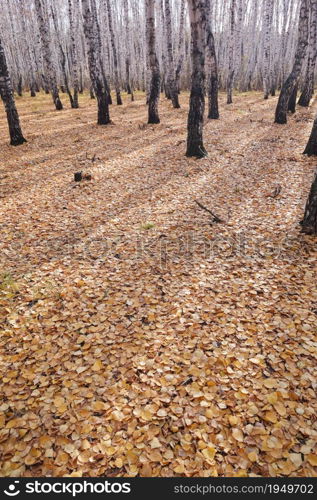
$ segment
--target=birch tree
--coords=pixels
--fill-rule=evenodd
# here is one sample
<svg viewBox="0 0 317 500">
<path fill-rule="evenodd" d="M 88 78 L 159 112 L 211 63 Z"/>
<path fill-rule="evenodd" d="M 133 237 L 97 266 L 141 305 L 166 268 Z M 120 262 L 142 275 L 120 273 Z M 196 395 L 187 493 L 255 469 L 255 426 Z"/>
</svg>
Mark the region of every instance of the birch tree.
<svg viewBox="0 0 317 500">
<path fill-rule="evenodd" d="M 228 72 L 227 87 L 227 104 L 232 104 L 233 100 L 232 101 L 232 96 L 234 80 L 234 76 L 235 70 L 234 63 L 235 59 L 234 56 L 234 52 L 235 44 L 234 46 L 235 39 L 234 41 L 235 27 L 235 20 L 236 0 L 231 0 L 230 13 L 230 24 L 229 47 L 229 52 L 228 56 L 229 62 Z"/>
<path fill-rule="evenodd" d="M 317 0 L 310 0 L 310 21 L 309 36 L 308 59 L 307 68 L 305 77 L 305 81 L 301 96 L 298 102 L 299 106 L 308 107 L 313 95 L 314 91 L 315 71 L 316 68 L 317 50 Z"/>
<path fill-rule="evenodd" d="M 114 72 L 115 82 L 116 97 L 117 101 L 117 105 L 122 105 L 122 101 L 120 89 L 119 75 L 118 64 L 118 58 L 114 30 L 113 25 L 112 12 L 110 2 L 110 0 L 104 0 L 104 6 L 107 12 L 108 18 L 108 24 L 111 44 L 113 57 Z"/>
<path fill-rule="evenodd" d="M 84 31 L 86 41 L 88 50 L 87 50 L 89 70 L 91 82 L 96 96 L 98 107 L 98 119 L 97 124 L 102 125 L 109 124 L 110 122 L 108 91 L 105 82 L 105 78 L 102 71 L 100 57 L 100 53 L 98 47 L 97 29 L 95 16 L 93 16 L 89 0 L 82 0 L 83 21 Z"/>
<path fill-rule="evenodd" d="M 208 119 L 219 119 L 218 94 L 218 68 L 216 52 L 214 36 L 212 32 L 210 19 L 211 17 L 211 0 L 206 0 L 206 48 L 207 54 L 206 58 L 208 63 L 209 72 L 208 91 Z"/>
<path fill-rule="evenodd" d="M 171 99 L 174 108 L 180 108 L 178 96 L 178 92 L 176 84 L 175 74 L 174 57 L 173 50 L 172 27 L 172 18 L 171 11 L 170 0 L 165 0 L 165 15 L 166 29 L 167 51 L 167 66 L 168 64 L 167 73 L 167 84 L 169 96 Z"/>
<path fill-rule="evenodd" d="M 45 76 L 48 80 L 49 86 L 56 109 L 57 110 L 62 110 L 63 106 L 60 99 L 56 79 L 56 74 L 53 62 L 51 42 L 51 36 L 49 26 L 49 24 L 45 15 L 45 11 L 44 7 L 43 0 L 35 0 L 35 7 L 39 28 L 40 38 L 43 57 Z"/>
<path fill-rule="evenodd" d="M 131 25 L 130 21 L 129 2 L 128 0 L 124 0 L 123 7 L 124 16 L 125 22 L 125 58 L 126 80 L 126 85 L 127 93 L 131 95 L 131 100 L 134 101 L 134 94 L 133 83 L 131 75 L 131 36 L 130 25 Z"/>
<path fill-rule="evenodd" d="M 183 66 L 184 59 L 185 31 L 185 0 L 181 0 L 180 15 L 179 35 L 178 48 L 178 61 L 175 74 L 175 82 L 176 88 L 179 93 L 180 89 L 180 77 Z"/>
<path fill-rule="evenodd" d="M 302 232 L 308 234 L 313 235 L 317 235 L 317 171 L 315 175 L 306 204 L 304 216 L 302 223 L 301 221 L 302 227 Z M 316 131 L 317 129 L 317 122 L 316 124 Z"/>
<path fill-rule="evenodd" d="M 78 99 L 79 85 L 78 62 L 78 58 L 76 40 L 76 34 L 74 16 L 74 11 L 73 0 L 68 0 L 68 12 L 70 28 L 71 53 L 72 63 L 73 85 L 74 90 L 72 108 L 78 108 L 79 106 Z"/>
<path fill-rule="evenodd" d="M 26 141 L 22 133 L 18 114 L 15 103 L 12 86 L 7 65 L 4 49 L 0 40 L 0 95 L 4 103 L 7 119 L 9 129 L 10 139 L 10 144 L 16 146 L 22 144 Z"/>
<path fill-rule="evenodd" d="M 268 99 L 271 88 L 272 83 L 270 77 L 272 75 L 270 66 L 271 60 L 271 44 L 273 8 L 273 0 L 264 0 L 264 54 L 263 77 L 263 81 L 264 99 Z"/>
<path fill-rule="evenodd" d="M 160 120 L 158 110 L 158 106 L 160 91 L 160 69 L 156 51 L 156 43 L 155 20 L 155 0 L 145 0 L 146 31 L 147 57 L 151 73 L 150 88 L 148 107 L 148 123 L 155 124 L 160 123 Z"/>
<path fill-rule="evenodd" d="M 291 73 L 283 85 L 280 94 L 275 114 L 275 123 L 282 124 L 287 124 L 287 113 L 289 100 L 298 83 L 302 68 L 308 41 L 308 0 L 301 0 L 300 13 L 298 31 L 298 40 L 294 64 Z"/>
<path fill-rule="evenodd" d="M 201 158 L 207 155 L 203 142 L 203 127 L 205 104 L 204 88 L 205 84 L 205 67 L 206 19 L 206 0 L 188 0 L 188 4 L 191 30 L 191 47 L 192 69 L 190 103 L 190 107 L 188 116 L 187 135 L 187 145 L 186 156 Z"/>
</svg>

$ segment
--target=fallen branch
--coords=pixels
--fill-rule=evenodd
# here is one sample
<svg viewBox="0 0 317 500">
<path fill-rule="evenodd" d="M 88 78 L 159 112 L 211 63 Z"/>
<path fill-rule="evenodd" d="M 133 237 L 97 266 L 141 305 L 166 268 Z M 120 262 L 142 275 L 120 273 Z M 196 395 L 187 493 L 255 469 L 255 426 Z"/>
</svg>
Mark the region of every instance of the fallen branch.
<svg viewBox="0 0 317 500">
<path fill-rule="evenodd" d="M 209 213 L 213 218 L 214 219 L 213 222 L 220 223 L 221 223 L 224 221 L 221 219 L 209 209 L 207 208 L 198 201 L 196 200 L 194 200 L 197 205 L 202 209 Z"/>
</svg>

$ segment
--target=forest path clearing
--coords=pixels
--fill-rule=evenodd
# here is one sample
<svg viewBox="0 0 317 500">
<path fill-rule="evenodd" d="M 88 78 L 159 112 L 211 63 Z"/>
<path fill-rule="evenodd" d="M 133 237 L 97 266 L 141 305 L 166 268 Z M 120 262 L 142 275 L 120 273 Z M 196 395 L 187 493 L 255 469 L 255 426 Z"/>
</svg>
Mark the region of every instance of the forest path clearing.
<svg viewBox="0 0 317 500">
<path fill-rule="evenodd" d="M 0 320 L 4 403 L 0 404 L 2 475 L 133 475 L 309 476 L 317 473 L 316 429 L 316 372 L 317 254 L 315 240 L 300 234 L 300 221 L 316 161 L 302 155 L 311 127 L 316 104 L 308 110 L 299 109 L 286 126 L 272 124 L 276 97 L 264 102 L 260 93 L 238 94 L 230 107 L 221 94 L 221 120 L 205 122 L 205 144 L 210 156 L 200 161 L 184 157 L 189 96 L 181 95 L 182 109 L 174 110 L 162 99 L 160 126 L 144 125 L 147 113 L 143 95 L 137 94 L 136 102 L 111 107 L 114 126 L 96 127 L 96 103 L 81 95 L 80 110 L 53 111 L 49 95 L 16 100 L 27 144 L 16 148 L 9 147 L 4 112 L 0 109 L 0 198 L 1 249 Z M 224 220 L 222 224 L 211 224 L 210 217 L 195 204 L 196 198 Z M 75 185 L 72 173 L 87 169 L 94 179 Z M 275 199 L 270 196 L 280 184 L 282 193 Z"/>
</svg>

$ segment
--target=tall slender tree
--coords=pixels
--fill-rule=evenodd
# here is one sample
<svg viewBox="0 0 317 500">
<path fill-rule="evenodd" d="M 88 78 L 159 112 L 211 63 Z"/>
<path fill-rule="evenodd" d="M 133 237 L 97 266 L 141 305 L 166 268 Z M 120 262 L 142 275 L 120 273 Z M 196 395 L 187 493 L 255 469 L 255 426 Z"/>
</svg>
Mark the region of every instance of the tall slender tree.
<svg viewBox="0 0 317 500">
<path fill-rule="evenodd" d="M 235 53 L 234 55 L 235 47 L 235 39 L 234 34 L 235 36 L 236 8 L 236 0 L 231 0 L 230 11 L 230 24 L 229 47 L 229 52 L 228 56 L 229 60 L 228 74 L 227 83 L 227 104 L 232 104 L 233 100 L 232 99 L 233 87 L 234 83 L 235 67 L 234 62 L 235 64 Z"/>
<path fill-rule="evenodd" d="M 205 67 L 206 19 L 206 0 L 188 0 L 191 32 L 191 47 L 192 69 L 190 103 L 187 130 L 187 145 L 186 156 L 201 158 L 207 155 L 203 142 L 203 128 L 205 104 L 205 97 L 204 93 L 205 87 Z"/>
<path fill-rule="evenodd" d="M 317 235 L 317 172 L 316 172 L 313 180 L 308 198 L 306 204 L 304 216 L 302 223 L 301 221 L 302 227 L 302 232 L 312 235 Z"/>
<path fill-rule="evenodd" d="M 40 37 L 43 56 L 43 60 L 45 73 L 45 77 L 49 80 L 48 81 L 49 86 L 56 109 L 57 110 L 62 110 L 63 106 L 61 101 L 59 95 L 56 78 L 56 74 L 53 61 L 51 41 L 52 39 L 50 32 L 49 25 L 46 15 L 45 5 L 43 4 L 43 0 L 35 0 L 35 7 L 39 28 Z"/>
<path fill-rule="evenodd" d="M 310 0 L 310 18 L 309 39 L 308 56 L 308 60 L 304 86 L 298 104 L 304 107 L 308 107 L 313 95 L 314 91 L 314 85 L 317 54 L 317 0 Z"/>
<path fill-rule="evenodd" d="M 113 23 L 112 9 L 111 7 L 110 0 L 104 0 L 104 5 L 107 12 L 108 18 L 108 22 L 110 38 L 112 50 L 113 58 L 114 71 L 115 81 L 115 87 L 116 93 L 117 105 L 122 105 L 122 101 L 120 89 L 119 72 L 119 67 L 117 50 L 114 30 Z"/>
<path fill-rule="evenodd" d="M 103 75 L 101 63 L 99 56 L 98 42 L 95 16 L 93 16 L 89 0 L 82 0 L 82 6 L 84 25 L 84 32 L 88 50 L 87 52 L 90 77 L 93 88 L 96 95 L 98 106 L 98 119 L 97 124 L 102 125 L 109 124 L 111 120 L 110 119 L 109 109 L 108 90 L 105 83 L 105 76 Z"/>
<path fill-rule="evenodd" d="M 217 59 L 214 36 L 212 32 L 211 25 L 211 0 L 206 0 L 206 42 L 207 58 L 209 72 L 208 91 L 208 119 L 219 119 L 218 93 L 218 68 Z"/>
<path fill-rule="evenodd" d="M 168 92 L 172 102 L 174 108 L 180 108 L 178 96 L 178 92 L 176 84 L 175 76 L 174 57 L 173 49 L 172 26 L 172 20 L 170 0 L 165 0 L 165 16 L 166 28 L 167 50 L 167 62 L 168 66 L 167 75 L 167 80 Z"/>
<path fill-rule="evenodd" d="M 76 109 L 79 107 L 78 97 L 79 89 L 78 61 L 78 55 L 76 41 L 76 31 L 74 17 L 74 9 L 73 0 L 68 0 L 68 10 L 70 29 L 70 35 L 71 47 L 70 52 L 71 54 L 72 64 L 73 86 L 74 90 L 72 107 Z"/>
<path fill-rule="evenodd" d="M 272 28 L 273 6 L 273 0 L 264 0 L 264 58 L 263 79 L 264 99 L 268 99 L 270 92 L 272 84 L 271 79 L 271 48 Z"/>
<path fill-rule="evenodd" d="M 16 146 L 22 144 L 26 141 L 22 133 L 18 114 L 15 103 L 12 86 L 7 65 L 4 49 L 0 40 L 0 95 L 4 103 L 8 123 L 10 138 L 10 144 Z"/>
<path fill-rule="evenodd" d="M 175 80 L 176 88 L 179 93 L 180 89 L 180 77 L 183 66 L 184 59 L 185 31 L 185 0 L 181 0 L 180 15 L 179 35 L 178 48 L 178 60 L 175 75 Z"/>
<path fill-rule="evenodd" d="M 308 42 L 308 21 L 309 15 L 308 4 L 308 0 L 301 0 L 300 13 L 299 19 L 297 48 L 296 51 L 295 58 L 292 70 L 282 87 L 275 113 L 275 123 L 282 124 L 287 124 L 287 112 L 290 99 L 298 83 L 302 68 Z"/>
<path fill-rule="evenodd" d="M 158 110 L 158 106 L 160 91 L 160 70 L 159 63 L 156 51 L 156 43 L 155 20 L 155 0 L 145 0 L 146 30 L 146 40 L 148 61 L 151 72 L 150 90 L 148 104 L 148 123 L 156 124 L 161 122 L 160 121 Z"/>
<path fill-rule="evenodd" d="M 317 156 L 317 115 L 316 117 L 313 124 L 313 125 L 309 140 L 304 151 L 304 154 L 306 154 L 309 156 Z"/>
</svg>

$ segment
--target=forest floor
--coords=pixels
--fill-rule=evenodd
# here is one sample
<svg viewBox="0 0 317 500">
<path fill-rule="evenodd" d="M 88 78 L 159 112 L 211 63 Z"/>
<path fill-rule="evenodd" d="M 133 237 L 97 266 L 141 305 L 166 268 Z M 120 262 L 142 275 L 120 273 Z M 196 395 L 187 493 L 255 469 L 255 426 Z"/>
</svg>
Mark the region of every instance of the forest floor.
<svg viewBox="0 0 317 500">
<path fill-rule="evenodd" d="M 260 93 L 235 95 L 234 104 L 228 107 L 221 94 L 221 120 L 205 122 L 205 144 L 210 156 L 202 161 L 184 157 L 189 95 L 181 96 L 182 109 L 174 111 L 166 100 L 160 102 L 161 125 L 145 125 L 147 113 L 142 94 L 132 104 L 125 95 L 123 107 L 111 106 L 112 126 L 96 127 L 96 103 L 81 95 L 79 110 L 54 111 L 50 96 L 26 97 L 16 100 L 27 144 L 16 148 L 9 147 L 4 111 L 0 107 L 0 245 L 1 371 L 0 442 L 1 476 L 309 476 L 317 474 L 316 376 L 317 252 L 315 239 L 300 234 L 300 221 L 317 161 L 302 156 L 317 106 L 298 110 L 285 127 L 273 124 L 276 97 L 264 102 Z M 92 179 L 74 183 L 74 171 L 90 172 Z M 223 219 L 218 223 L 195 203 L 196 199 Z"/>
</svg>

